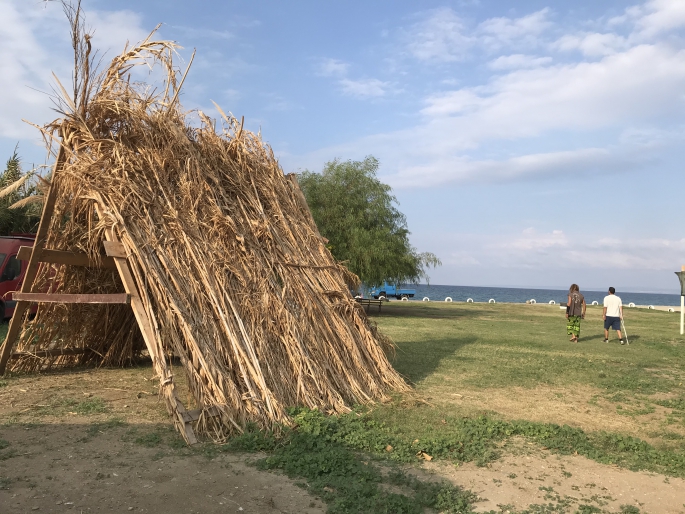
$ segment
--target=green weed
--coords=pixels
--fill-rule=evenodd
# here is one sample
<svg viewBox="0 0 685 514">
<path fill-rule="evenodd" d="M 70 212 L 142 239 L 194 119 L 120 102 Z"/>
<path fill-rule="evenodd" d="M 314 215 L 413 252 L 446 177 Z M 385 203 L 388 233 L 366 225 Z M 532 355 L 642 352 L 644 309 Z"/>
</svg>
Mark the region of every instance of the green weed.
<svg viewBox="0 0 685 514">
<path fill-rule="evenodd" d="M 656 400 L 652 402 L 663 407 L 672 409 L 685 411 L 685 396 L 683 396 L 675 399 L 663 400 Z"/>
<path fill-rule="evenodd" d="M 156 432 L 150 432 L 137 437 L 133 440 L 137 444 L 148 447 L 155 447 L 162 443 L 162 438 L 160 434 Z"/>
<path fill-rule="evenodd" d="M 388 473 L 383 473 L 383 468 L 369 458 L 365 458 L 340 441 L 338 435 L 331 431 L 331 425 L 312 423 L 315 414 L 308 418 L 302 415 L 301 421 L 310 421 L 307 426 L 310 430 L 290 431 L 279 441 L 260 432 L 248 432 L 232 440 L 227 447 L 244 450 L 270 450 L 271 455 L 256 462 L 257 468 L 265 470 L 280 470 L 290 477 L 305 480 L 303 487 L 327 503 L 329 514 L 371 512 L 419 514 L 429 507 L 447 513 L 472 513 L 472 504 L 477 498 L 473 493 L 443 482 L 423 482 L 395 467 Z M 387 485 L 398 487 L 403 493 L 388 492 Z M 319 415 L 319 420 L 334 419 Z"/>
<path fill-rule="evenodd" d="M 113 418 L 113 419 L 103 422 L 91 424 L 86 431 L 86 438 L 91 438 L 103 433 L 109 430 L 122 427 L 126 425 L 125 422 L 117 418 Z"/>
<path fill-rule="evenodd" d="M 74 409 L 77 414 L 84 415 L 90 415 L 102 413 L 107 412 L 107 406 L 105 402 L 102 398 L 97 397 L 93 397 L 80 402 L 75 403 Z"/>
</svg>

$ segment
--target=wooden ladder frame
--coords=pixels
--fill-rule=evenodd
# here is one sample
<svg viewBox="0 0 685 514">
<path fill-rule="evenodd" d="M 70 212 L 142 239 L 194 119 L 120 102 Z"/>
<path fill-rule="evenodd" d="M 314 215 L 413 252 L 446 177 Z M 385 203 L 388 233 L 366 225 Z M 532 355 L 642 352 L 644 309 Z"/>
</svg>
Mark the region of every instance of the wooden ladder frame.
<svg viewBox="0 0 685 514">
<path fill-rule="evenodd" d="M 128 264 L 126 251 L 112 228 L 106 228 L 104 246 L 107 256 L 98 263 L 94 262 L 85 254 L 46 249 L 45 244 L 51 219 L 54 212 L 57 190 L 54 186 L 56 177 L 64 165 L 65 159 L 65 150 L 61 146 L 53 169 L 51 185 L 44 203 L 41 218 L 33 247 L 22 247 L 18 253 L 18 258 L 28 259 L 27 269 L 19 292 L 13 293 L 13 299 L 17 300 L 4 343 L 0 348 L 0 376 L 5 372 L 8 361 L 13 357 L 26 356 L 25 352 L 11 352 L 20 333 L 25 313 L 33 302 L 111 304 L 127 304 L 131 306 L 156 372 L 160 379 L 160 388 L 175 425 L 188 444 L 194 444 L 198 442 L 192 427 L 192 422 L 198 420 L 203 410 L 188 411 L 180 400 L 174 386 L 173 375 L 164 355 L 160 355 L 158 349 L 162 346 L 156 344 L 156 336 Z M 93 267 L 116 268 L 124 286 L 125 293 L 105 294 L 54 294 L 32 292 L 40 263 L 51 263 Z M 82 349 L 47 350 L 31 353 L 37 357 L 49 357 L 59 355 L 72 355 L 89 351 L 86 347 Z M 95 208 L 99 218 L 103 220 L 104 212 L 101 205 L 96 204 Z M 208 415 L 218 415 L 217 409 L 209 409 Z"/>
</svg>

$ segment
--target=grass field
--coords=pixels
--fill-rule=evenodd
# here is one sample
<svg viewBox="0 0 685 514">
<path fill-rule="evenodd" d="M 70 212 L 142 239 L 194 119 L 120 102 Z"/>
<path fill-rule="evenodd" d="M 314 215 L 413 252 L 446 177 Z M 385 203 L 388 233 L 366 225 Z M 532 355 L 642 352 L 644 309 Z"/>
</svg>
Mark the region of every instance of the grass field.
<svg viewBox="0 0 685 514">
<path fill-rule="evenodd" d="M 375 318 L 379 325 L 397 344 L 396 368 L 415 384 L 417 392 L 428 397 L 438 411 L 458 415 L 470 415 L 481 410 L 494 411 L 503 419 L 522 418 L 537 421 L 565 423 L 587 430 L 616 430 L 667 446 L 679 445 L 685 435 L 685 339 L 678 335 L 678 314 L 640 309 L 626 309 L 625 320 L 631 345 L 619 346 L 614 332 L 608 344 L 603 343 L 603 331 L 600 307 L 589 307 L 581 328 L 580 343 L 571 343 L 565 333 L 565 318 L 558 306 L 501 304 L 461 304 L 457 306 L 447 304 L 413 305 L 397 303 L 386 306 L 382 315 Z"/>
<path fill-rule="evenodd" d="M 97 448 L 98 437 L 128 458 L 127 469 L 136 469 L 144 451 L 154 450 L 154 460 L 206 458 L 213 464 L 239 452 L 260 452 L 255 464 L 259 471 L 280 471 L 303 487 L 331 513 L 372 512 L 405 513 L 444 512 L 488 512 L 531 513 L 554 512 L 685 512 L 685 389 L 685 340 L 678 335 L 678 314 L 626 308 L 626 324 L 632 344 L 620 347 L 614 333 L 609 344 L 602 343 L 601 309 L 589 307 L 578 344 L 567 341 L 563 311 L 549 305 L 407 303 L 391 302 L 372 318 L 398 345 L 394 365 L 415 387 L 415 393 L 344 416 L 330 417 L 311 411 L 293 411 L 297 427 L 279 439 L 253 430 L 223 445 L 202 445 L 186 450 L 173 432 L 164 428 L 165 409 L 154 400 L 155 385 L 148 380 L 148 368 L 70 372 L 44 376 L 11 376 L 0 380 L 0 396 L 9 398 L 0 428 L 0 479 L 16 485 L 22 478 L 3 477 L 3 467 L 19 456 L 16 438 L 25 434 L 11 428 L 42 429 L 66 422 L 86 425 L 80 440 Z M 84 462 L 96 450 L 82 448 Z M 265 507 L 258 512 L 278 512 Z"/>
</svg>

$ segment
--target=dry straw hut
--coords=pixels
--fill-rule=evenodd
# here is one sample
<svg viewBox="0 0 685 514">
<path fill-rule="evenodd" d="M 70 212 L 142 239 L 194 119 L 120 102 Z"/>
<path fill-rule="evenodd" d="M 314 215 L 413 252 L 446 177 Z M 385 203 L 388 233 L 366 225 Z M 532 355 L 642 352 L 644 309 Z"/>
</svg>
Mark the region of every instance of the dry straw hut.
<svg viewBox="0 0 685 514">
<path fill-rule="evenodd" d="M 62 88 L 63 117 L 42 129 L 59 150 L 39 232 L 19 298 L 18 314 L 25 312 L 29 300 L 41 302 L 34 320 L 16 314 L 4 346 L 0 367 L 22 372 L 93 364 L 107 366 L 125 365 L 148 354 L 160 379 L 160 392 L 179 431 L 192 444 L 198 434 L 220 442 L 252 422 L 267 430 L 289 423 L 286 406 L 301 405 L 331 413 L 345 413 L 351 404 L 386 399 L 389 393 L 409 388 L 384 354 L 388 344 L 349 293 L 348 284 L 355 279 L 327 250 L 293 175 L 285 176 L 269 147 L 230 115 L 216 122 L 200 112 L 184 112 L 177 99 L 184 77 L 173 66 L 174 43 L 148 39 L 115 58 L 103 73 L 92 77 L 89 71 L 90 42 L 88 36 L 77 40 L 77 66 L 73 98 Z M 130 79 L 131 68 L 142 63 L 163 70 L 165 83 L 159 90 Z M 175 387 L 174 376 L 183 371 L 195 404 L 183 406 Z"/>
</svg>

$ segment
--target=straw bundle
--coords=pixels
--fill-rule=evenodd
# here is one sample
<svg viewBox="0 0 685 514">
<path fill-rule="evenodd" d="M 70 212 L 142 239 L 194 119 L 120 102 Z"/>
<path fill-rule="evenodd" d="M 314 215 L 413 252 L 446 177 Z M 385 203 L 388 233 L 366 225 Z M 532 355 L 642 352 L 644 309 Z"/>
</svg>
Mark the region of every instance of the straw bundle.
<svg viewBox="0 0 685 514">
<path fill-rule="evenodd" d="M 317 230 L 294 176 L 284 176 L 269 147 L 232 117 L 224 116 L 218 133 L 213 121 L 200 112 L 197 126 L 191 125 L 192 113 L 183 112 L 178 102 L 179 76 L 172 66 L 173 43 L 147 40 L 114 59 L 108 69 L 97 78 L 84 77 L 84 89 L 91 87 L 78 106 L 66 98 L 65 117 L 45 128 L 47 134 L 59 133 L 66 160 L 52 178 L 57 198 L 45 248 L 84 252 L 94 259 L 102 258 L 105 231 L 113 231 L 125 247 L 130 268 L 155 335 L 152 357 L 159 374 L 170 366 L 172 355 L 181 361 L 196 407 L 203 411 L 195 431 L 220 441 L 251 423 L 270 430 L 289 421 L 285 407 L 299 405 L 335 413 L 346 412 L 351 404 L 385 399 L 390 392 L 409 388 L 389 363 L 384 350 L 389 342 L 379 334 L 349 293 L 348 284 L 356 278 L 332 258 Z M 124 365 L 147 351 L 129 306 L 114 306 L 42 304 L 34 321 L 24 321 L 18 350 L 28 352 L 57 348 L 90 348 L 93 352 L 44 358 L 26 357 L 13 361 L 14 371 L 87 364 Z M 117 271 L 43 264 L 34 290 L 68 293 L 111 293 L 124 291 Z M 131 83 L 127 74 L 133 65 L 159 63 L 167 76 L 160 93 L 143 83 Z M 161 377 L 161 392 L 173 412 L 173 371 Z"/>
</svg>

